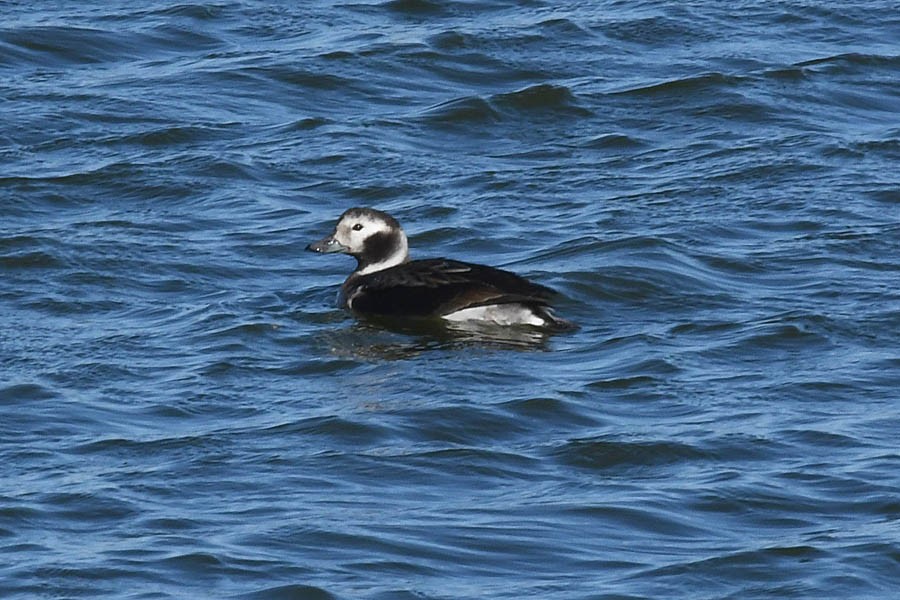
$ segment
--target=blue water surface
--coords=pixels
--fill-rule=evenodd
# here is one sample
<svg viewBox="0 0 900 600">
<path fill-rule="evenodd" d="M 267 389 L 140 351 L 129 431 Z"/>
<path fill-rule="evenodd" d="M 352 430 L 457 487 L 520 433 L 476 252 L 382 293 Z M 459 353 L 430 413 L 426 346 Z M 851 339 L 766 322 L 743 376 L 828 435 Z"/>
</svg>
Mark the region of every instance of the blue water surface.
<svg viewBox="0 0 900 600">
<path fill-rule="evenodd" d="M 432 599 L 895 598 L 900 584 L 900 13 L 893 2 L 556 2 L 510 0 L 245 2 L 6 2 L 0 5 L 0 563 L 1 598 Z M 388 210 L 405 225 L 415 257 L 445 256 L 503 267 L 560 290 L 559 313 L 581 325 L 577 332 L 551 336 L 388 328 L 356 319 L 333 304 L 352 259 L 303 252 L 351 205 Z"/>
</svg>

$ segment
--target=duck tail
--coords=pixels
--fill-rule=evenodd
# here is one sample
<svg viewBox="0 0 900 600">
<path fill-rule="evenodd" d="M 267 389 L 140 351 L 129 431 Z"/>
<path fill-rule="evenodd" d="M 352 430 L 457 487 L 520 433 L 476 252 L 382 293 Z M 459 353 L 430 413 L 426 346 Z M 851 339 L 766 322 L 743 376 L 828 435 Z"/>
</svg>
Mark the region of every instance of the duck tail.
<svg viewBox="0 0 900 600">
<path fill-rule="evenodd" d="M 545 320 L 545 327 L 553 331 L 560 332 L 570 332 L 579 329 L 579 326 L 575 323 L 566 319 L 557 316 L 551 307 L 542 305 L 535 308 L 535 313 Z"/>
</svg>

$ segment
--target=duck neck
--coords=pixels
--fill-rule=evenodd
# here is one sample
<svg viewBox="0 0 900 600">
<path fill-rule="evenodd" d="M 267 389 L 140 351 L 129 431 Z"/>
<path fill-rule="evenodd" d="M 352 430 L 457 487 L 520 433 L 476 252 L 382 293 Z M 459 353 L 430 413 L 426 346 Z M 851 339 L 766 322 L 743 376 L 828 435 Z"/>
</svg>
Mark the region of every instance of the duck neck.
<svg viewBox="0 0 900 600">
<path fill-rule="evenodd" d="M 408 243 L 405 236 L 401 235 L 392 240 L 373 240 L 377 243 L 371 245 L 367 242 L 366 252 L 356 256 L 357 262 L 357 267 L 353 274 L 365 275 L 393 267 L 409 261 Z"/>
</svg>

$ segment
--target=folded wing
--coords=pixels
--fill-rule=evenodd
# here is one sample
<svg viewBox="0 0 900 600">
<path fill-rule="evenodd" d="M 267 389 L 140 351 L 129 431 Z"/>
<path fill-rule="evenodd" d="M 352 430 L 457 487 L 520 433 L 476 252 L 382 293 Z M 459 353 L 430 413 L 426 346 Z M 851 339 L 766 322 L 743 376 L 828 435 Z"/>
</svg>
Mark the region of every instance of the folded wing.
<svg viewBox="0 0 900 600">
<path fill-rule="evenodd" d="M 444 259 L 433 259 L 416 261 L 362 276 L 354 284 L 354 290 L 347 300 L 352 309 L 363 312 L 385 315 L 424 316 L 438 316 L 468 308 L 490 305 L 515 303 L 537 306 L 547 306 L 555 292 L 549 288 L 531 282 L 513 273 L 492 267 Z"/>
</svg>

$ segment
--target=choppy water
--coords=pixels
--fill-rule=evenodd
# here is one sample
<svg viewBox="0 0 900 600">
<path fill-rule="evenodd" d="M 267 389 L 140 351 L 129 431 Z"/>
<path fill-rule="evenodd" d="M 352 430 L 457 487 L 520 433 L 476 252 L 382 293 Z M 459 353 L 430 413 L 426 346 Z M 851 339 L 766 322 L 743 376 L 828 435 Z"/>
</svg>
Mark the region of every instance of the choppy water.
<svg viewBox="0 0 900 600">
<path fill-rule="evenodd" d="M 892 598 L 900 587 L 900 16 L 895 2 L 589 2 L 399 0 L 349 3 L 3 2 L 0 18 L 0 598 L 545 598 Z M 333 308 L 332 299 L 353 261 L 301 252 L 352 204 L 388 209 L 407 226 L 416 256 L 447 256 L 504 266 L 561 290 L 560 313 L 580 323 L 580 331 L 527 345 L 377 329 Z"/>
</svg>

